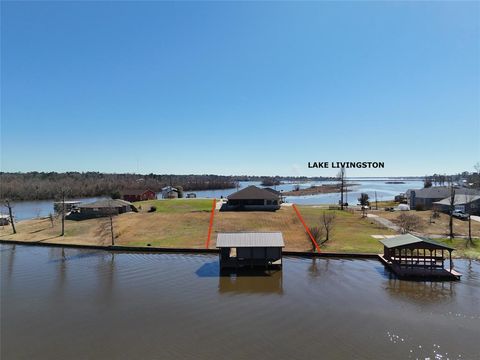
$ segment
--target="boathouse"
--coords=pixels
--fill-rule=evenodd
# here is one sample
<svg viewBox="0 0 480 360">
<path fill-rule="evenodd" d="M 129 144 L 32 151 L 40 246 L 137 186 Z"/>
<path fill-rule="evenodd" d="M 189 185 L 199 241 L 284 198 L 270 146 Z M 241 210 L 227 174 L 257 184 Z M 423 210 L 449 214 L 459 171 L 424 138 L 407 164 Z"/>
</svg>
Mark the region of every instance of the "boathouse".
<svg viewBox="0 0 480 360">
<path fill-rule="evenodd" d="M 274 266 L 281 267 L 282 263 L 282 248 L 285 247 L 282 233 L 278 232 L 242 232 L 238 233 L 218 233 L 216 247 L 220 249 L 219 256 L 220 264 L 220 268 L 236 268 L 244 266 L 257 267 L 255 266 L 267 267 Z"/>
<path fill-rule="evenodd" d="M 251 185 L 232 194 L 227 197 L 228 200 L 226 206 L 221 208 L 224 210 L 267 210 L 272 211 L 280 208 L 281 198 L 281 193 L 271 189 L 263 189 L 253 185 Z"/>
<path fill-rule="evenodd" d="M 380 260 L 394 273 L 400 278 L 418 278 L 426 280 L 444 279 L 451 280 L 456 280 L 460 279 L 461 274 L 455 271 L 453 267 L 452 253 L 455 249 L 449 246 L 434 241 L 430 239 L 409 234 L 400 235 L 400 236 L 379 240 L 384 246 L 384 250 L 383 254 L 379 254 Z M 447 258 L 449 262 L 449 267 L 445 268 L 444 262 Z"/>
</svg>

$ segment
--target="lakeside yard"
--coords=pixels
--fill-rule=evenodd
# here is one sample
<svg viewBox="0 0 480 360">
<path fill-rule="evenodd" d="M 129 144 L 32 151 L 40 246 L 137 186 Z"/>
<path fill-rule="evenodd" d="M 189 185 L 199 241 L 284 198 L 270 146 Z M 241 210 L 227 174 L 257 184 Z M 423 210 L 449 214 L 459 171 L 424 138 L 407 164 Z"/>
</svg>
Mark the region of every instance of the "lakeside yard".
<svg viewBox="0 0 480 360">
<path fill-rule="evenodd" d="M 212 199 L 177 199 L 175 200 L 155 200 L 136 203 L 139 212 L 122 214 L 113 218 L 115 245 L 123 246 L 189 248 L 204 248 L 206 243 L 212 206 Z M 329 210 L 323 207 L 309 206 L 297 206 L 308 227 L 320 226 L 322 213 L 335 214 L 335 223 L 332 229 L 329 240 L 321 245 L 321 250 L 327 252 L 352 253 L 378 253 L 382 251 L 382 245 L 371 235 L 396 235 L 393 231 L 382 226 L 368 218 L 362 218 L 360 212 Z M 311 251 L 312 245 L 300 220 L 291 206 L 282 206 L 280 210 L 273 212 L 256 211 L 234 212 L 215 210 L 215 214 L 210 244 L 209 248 L 215 248 L 217 234 L 221 232 L 254 231 L 281 231 L 285 240 L 285 251 Z M 65 237 L 59 236 L 61 229 L 61 221 L 57 218 L 52 225 L 49 219 L 40 219 L 20 221 L 16 225 L 18 234 L 12 234 L 10 225 L 0 228 L 0 239 L 39 242 L 107 246 L 111 244 L 110 218 L 102 218 L 79 221 L 65 221 Z M 457 248 L 456 256 L 480 258 L 480 245 L 475 241 L 476 246 L 466 248 L 466 239 L 438 239 Z M 377 210 L 376 214 L 393 220 L 400 214 Z M 455 225 L 459 230 L 464 231 L 465 222 L 456 219 Z M 446 216 L 441 216 L 436 223 L 437 228 L 443 228 Z M 480 224 L 474 224 L 476 235 L 480 228 Z M 156 210 L 150 213 L 152 205 Z M 426 222 L 426 211 L 423 217 Z"/>
</svg>

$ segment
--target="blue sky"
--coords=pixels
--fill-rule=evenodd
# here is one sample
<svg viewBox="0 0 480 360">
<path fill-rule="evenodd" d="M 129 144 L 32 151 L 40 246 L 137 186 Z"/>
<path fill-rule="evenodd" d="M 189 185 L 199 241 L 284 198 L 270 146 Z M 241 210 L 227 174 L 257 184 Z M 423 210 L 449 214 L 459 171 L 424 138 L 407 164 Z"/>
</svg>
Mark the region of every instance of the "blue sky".
<svg viewBox="0 0 480 360">
<path fill-rule="evenodd" d="M 1 171 L 88 171 L 158 173 L 203 173 L 269 175 L 334 175 L 336 170 L 314 170 L 306 168 L 308 161 L 385 161 L 385 170 L 350 170 L 351 176 L 390 176 L 473 171 L 473 165 L 480 160 L 480 110 L 479 36 L 480 6 L 478 2 L 250 2 L 246 3 L 218 2 L 1 2 Z"/>
</svg>

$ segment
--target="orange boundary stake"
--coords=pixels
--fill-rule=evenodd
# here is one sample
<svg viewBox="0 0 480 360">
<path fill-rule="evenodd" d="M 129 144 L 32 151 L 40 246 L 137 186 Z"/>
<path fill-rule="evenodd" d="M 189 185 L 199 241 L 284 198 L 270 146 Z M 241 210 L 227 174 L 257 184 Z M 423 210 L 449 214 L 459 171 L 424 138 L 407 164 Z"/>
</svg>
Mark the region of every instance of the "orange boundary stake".
<svg viewBox="0 0 480 360">
<path fill-rule="evenodd" d="M 216 205 L 216 199 L 213 199 L 212 209 L 211 211 L 209 227 L 207 240 L 206 243 L 206 250 L 207 248 L 208 250 L 211 237 L 211 233 L 213 225 L 214 216 Z"/>
<path fill-rule="evenodd" d="M 321 252 L 318 244 L 315 240 L 310 231 L 310 230 L 303 219 L 300 213 L 295 204 L 292 205 L 299 219 L 303 225 L 310 238 L 314 244 L 316 248 L 318 253 L 320 253 Z"/>
</svg>

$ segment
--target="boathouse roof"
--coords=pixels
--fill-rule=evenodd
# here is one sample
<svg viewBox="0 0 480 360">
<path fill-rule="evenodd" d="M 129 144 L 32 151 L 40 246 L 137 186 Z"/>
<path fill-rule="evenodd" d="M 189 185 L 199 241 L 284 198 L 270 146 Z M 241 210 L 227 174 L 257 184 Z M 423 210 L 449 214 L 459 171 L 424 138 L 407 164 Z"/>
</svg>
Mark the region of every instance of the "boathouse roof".
<svg viewBox="0 0 480 360">
<path fill-rule="evenodd" d="M 284 240 L 281 232 L 241 232 L 237 233 L 218 233 L 216 247 L 219 248 L 227 247 L 231 248 L 232 247 L 236 248 L 243 247 L 284 247 Z"/>
<path fill-rule="evenodd" d="M 454 248 L 435 241 L 428 238 L 421 237 L 410 234 L 406 234 L 380 240 L 380 241 L 385 247 L 389 248 L 404 247 L 402 246 L 414 245 L 427 244 L 432 247 L 432 246 L 439 249 L 444 249 L 455 250 Z"/>
<path fill-rule="evenodd" d="M 263 189 L 253 185 L 251 185 L 232 194 L 227 197 L 230 200 L 247 200 L 256 199 L 275 200 L 279 200 L 279 193 L 275 193 L 270 190 Z"/>
</svg>

